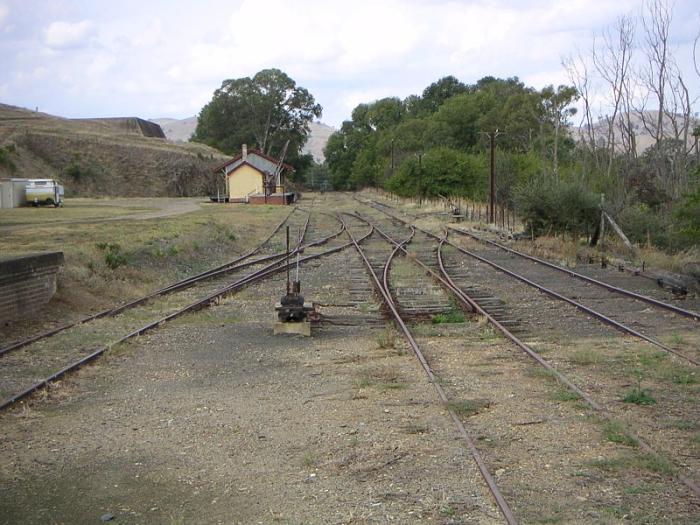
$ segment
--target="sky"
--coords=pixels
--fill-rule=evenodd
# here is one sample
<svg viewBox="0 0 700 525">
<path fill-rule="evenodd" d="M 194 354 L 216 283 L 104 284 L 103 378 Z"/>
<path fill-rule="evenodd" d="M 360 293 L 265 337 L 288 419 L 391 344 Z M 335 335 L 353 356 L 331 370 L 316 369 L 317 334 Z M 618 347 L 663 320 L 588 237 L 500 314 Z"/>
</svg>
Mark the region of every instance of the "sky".
<svg viewBox="0 0 700 525">
<path fill-rule="evenodd" d="M 389 96 L 419 95 L 427 85 L 448 74 L 470 84 L 487 75 L 506 78 L 516 76 L 533 88 L 569 83 L 561 58 L 590 48 L 592 39 L 621 15 L 640 12 L 642 0 L 342 0 L 202 0 L 197 2 L 177 0 L 0 0 L 0 102 L 71 118 L 123 116 L 187 118 L 198 113 L 225 79 L 250 76 L 265 68 L 278 67 L 311 92 L 324 109 L 322 121 L 337 128 L 357 104 Z M 692 68 L 692 43 L 700 26 L 700 4 L 695 0 L 675 0 L 671 40 L 682 67 L 691 78 L 691 94 L 700 95 L 700 83 Z"/>
</svg>

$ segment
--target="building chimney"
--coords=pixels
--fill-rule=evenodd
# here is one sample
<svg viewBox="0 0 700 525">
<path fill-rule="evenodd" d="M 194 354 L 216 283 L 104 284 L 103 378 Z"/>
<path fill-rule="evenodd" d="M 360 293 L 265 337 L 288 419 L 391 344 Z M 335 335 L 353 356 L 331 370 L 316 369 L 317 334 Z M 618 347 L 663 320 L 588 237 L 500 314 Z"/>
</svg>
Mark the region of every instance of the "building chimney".
<svg viewBox="0 0 700 525">
<path fill-rule="evenodd" d="M 248 145 L 244 144 L 242 146 L 242 160 L 245 161 L 247 160 L 247 146 Z"/>
</svg>

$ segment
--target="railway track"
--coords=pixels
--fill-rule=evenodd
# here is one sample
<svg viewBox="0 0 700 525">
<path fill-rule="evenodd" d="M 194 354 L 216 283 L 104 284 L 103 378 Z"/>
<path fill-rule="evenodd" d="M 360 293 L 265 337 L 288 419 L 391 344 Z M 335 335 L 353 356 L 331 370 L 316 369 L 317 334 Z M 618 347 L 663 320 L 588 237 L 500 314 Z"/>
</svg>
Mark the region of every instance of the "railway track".
<svg viewBox="0 0 700 525">
<path fill-rule="evenodd" d="M 603 402 L 596 401 L 589 392 L 601 391 L 601 387 L 589 378 L 583 382 L 580 375 L 570 379 L 560 372 L 557 368 L 565 368 L 565 373 L 576 373 L 575 367 L 561 367 L 558 361 L 554 367 L 537 353 L 544 351 L 539 347 L 537 352 L 516 336 L 466 293 L 471 287 L 470 283 L 457 283 L 450 275 L 450 269 L 454 270 L 458 263 L 446 264 L 443 255 L 443 250 L 447 245 L 446 239 L 439 239 L 438 256 L 438 263 L 442 277 L 449 282 L 456 297 L 461 298 L 465 307 L 486 317 L 488 321 L 520 348 L 557 378 L 560 383 L 572 391 L 574 397 L 582 399 L 601 416 L 609 421 L 611 425 L 619 425 L 623 420 L 626 436 L 643 452 L 655 458 L 672 457 L 679 466 L 677 476 L 694 494 L 696 498 L 700 496 L 700 490 L 692 474 L 696 469 L 693 461 L 684 460 L 682 451 L 687 449 L 687 444 L 680 441 L 655 443 L 655 447 L 662 446 L 664 456 L 658 453 L 647 441 L 653 438 L 654 420 L 663 419 L 663 408 L 659 407 L 656 414 L 636 417 L 632 419 L 649 425 L 650 428 L 642 428 L 637 431 L 632 429 L 644 425 L 634 425 L 625 419 L 625 411 L 618 408 L 611 409 L 607 405 L 614 401 L 606 391 Z M 419 231 L 415 238 L 422 243 L 434 242 L 438 239 L 430 233 Z M 400 241 L 392 239 L 388 234 L 385 238 L 420 264 L 420 257 L 408 253 L 401 245 Z M 687 414 L 692 414 L 693 409 L 691 405 L 685 409 Z M 423 265 L 424 271 L 433 271 L 428 265 Z M 382 231 L 376 224 L 372 223 L 381 235 Z M 583 389 L 575 385 L 586 382 Z M 402 222 L 405 228 L 409 227 L 408 223 Z M 425 253 L 426 249 L 422 247 L 419 251 Z M 418 238 L 423 234 L 423 240 Z M 456 255 L 461 254 L 455 250 Z"/>
<path fill-rule="evenodd" d="M 269 337 L 258 347 L 257 334 L 235 347 L 242 353 L 229 363 L 229 345 L 223 351 L 227 375 L 236 369 L 240 376 L 225 397 L 260 401 L 283 414 L 275 423 L 266 421 L 265 412 L 251 411 L 253 424 L 226 403 L 230 426 L 213 443 L 226 442 L 234 458 L 246 452 L 240 444 L 264 454 L 267 439 L 280 452 L 284 432 L 291 433 L 292 453 L 302 451 L 296 431 L 307 422 L 291 409 L 297 406 L 325 407 L 318 424 L 320 433 L 307 443 L 310 448 L 329 441 L 328 458 L 304 459 L 304 468 L 313 474 L 301 484 L 313 491 L 322 477 L 336 484 L 340 472 L 349 472 L 361 481 L 385 479 L 388 492 L 383 501 L 412 497 L 430 500 L 430 494 L 410 481 L 425 471 L 412 470 L 411 456 L 429 462 L 425 449 L 412 453 L 401 430 L 421 413 L 427 428 L 410 430 L 412 447 L 434 428 L 441 428 L 440 443 L 457 436 L 457 446 L 446 444 L 446 459 L 458 484 L 451 492 L 457 502 L 478 502 L 470 512 L 507 522 L 606 522 L 632 519 L 607 512 L 625 498 L 650 508 L 662 501 L 668 512 L 655 508 L 651 516 L 691 522 L 697 514 L 700 492 L 697 485 L 698 458 L 694 457 L 690 432 L 669 432 L 662 427 L 667 413 L 690 422 L 698 415 L 692 396 L 694 386 L 658 382 L 650 385 L 659 402 L 654 407 L 621 404 L 619 393 L 633 385 L 638 358 L 648 358 L 694 377 L 695 367 L 633 335 L 624 334 L 569 303 L 539 291 L 464 252 L 505 252 L 494 244 L 484 250 L 448 239 L 363 202 L 360 212 L 331 215 L 301 208 L 279 225 L 264 245 L 192 283 L 188 283 L 118 312 L 24 345 L 0 357 L 0 371 L 21 358 L 29 372 L 35 365 L 56 371 L 30 386 L 38 389 L 117 345 L 187 313 L 216 304 L 222 297 L 285 270 L 288 263 L 280 249 L 284 243 L 283 225 L 291 223 L 296 243 L 292 264 L 305 264 L 310 289 L 325 300 L 316 334 L 327 334 L 304 343 Z M 256 306 L 246 312 L 246 324 L 219 328 L 219 323 L 235 313 L 238 303 L 220 306 L 216 325 L 192 334 L 189 347 L 175 340 L 185 333 L 190 337 L 189 324 L 151 337 L 156 341 L 167 334 L 184 362 L 198 360 L 199 371 L 208 373 L 208 351 L 199 348 L 200 338 L 259 333 L 269 294 L 275 294 L 281 283 L 279 278 L 255 288 Z M 389 361 L 400 369 L 395 387 L 407 388 L 398 396 L 377 386 L 359 387 L 352 378 L 363 370 L 387 370 Z M 289 380 L 292 390 L 274 398 L 296 359 L 302 376 L 324 379 L 297 398 L 296 376 Z M 387 318 L 405 338 L 405 348 L 371 350 L 372 340 L 385 332 Z M 67 336 L 96 341 L 79 356 L 64 352 L 67 364 L 42 360 L 50 354 L 56 356 L 72 342 L 51 342 Z M 353 403 L 372 403 L 373 416 L 358 415 L 330 426 L 327 415 Z M 606 360 L 587 365 L 574 359 L 577 340 L 597 351 L 603 340 Z M 343 337 L 361 336 L 371 343 L 359 348 L 343 340 L 334 356 L 324 355 L 326 345 Z M 220 425 L 220 413 L 199 412 L 200 401 L 194 400 L 187 413 L 199 413 L 201 424 Z M 5 408 L 32 392 L 17 386 Z M 677 329 L 689 331 L 696 321 L 684 316 Z M 368 460 L 380 449 L 389 454 L 375 465 Z M 181 417 L 182 403 L 170 410 L 171 417 Z M 424 375 L 435 394 L 435 400 L 419 376 Z M 239 396 L 249 381 L 251 397 Z M 635 465 L 620 472 L 608 465 Z M 506 267 L 514 253 L 496 263 Z M 431 425 L 446 414 L 448 424 Z M 563 280 L 569 279 L 563 271 L 551 268 Z M 664 384 L 668 391 L 657 395 L 657 386 Z M 367 327 L 384 329 L 367 336 Z M 344 250 L 342 257 L 320 258 Z M 350 430 L 356 421 L 365 431 Z M 385 426 L 380 443 L 376 429 Z M 626 492 L 643 486 L 645 493 Z M 162 436 L 175 433 L 168 426 Z"/>
<path fill-rule="evenodd" d="M 330 232 L 326 216 L 312 224 L 310 212 L 294 221 L 294 209 L 264 241 L 251 251 L 229 263 L 171 285 L 137 300 L 54 330 L 27 339 L 6 347 L 1 355 L 0 410 L 7 408 L 102 355 L 116 345 L 143 334 L 183 315 L 209 306 L 248 285 L 294 265 L 295 261 L 286 262 L 285 253 L 278 250 L 284 245 L 283 225 L 291 223 L 291 230 L 299 233 L 289 257 L 306 252 L 301 263 L 333 253 L 347 246 L 339 243 L 338 238 L 343 230 L 342 224 Z M 316 237 L 304 242 L 310 229 Z M 330 243 L 335 243 L 335 247 L 325 247 Z"/>
<path fill-rule="evenodd" d="M 603 280 L 553 263 L 544 259 L 527 254 L 509 247 L 505 245 L 463 229 L 450 226 L 450 230 L 461 235 L 465 235 L 475 240 L 499 249 L 508 254 L 514 255 L 520 258 L 531 261 L 585 282 L 591 284 L 601 287 L 612 292 L 617 293 L 694 320 L 700 322 L 700 313 L 692 310 L 675 305 L 661 299 L 645 295 L 639 291 L 625 288 L 608 283 Z M 648 292 L 653 291 L 653 289 L 647 287 L 642 288 Z M 633 281 L 633 276 L 626 280 L 629 284 Z"/>
<path fill-rule="evenodd" d="M 392 295 L 388 281 L 388 276 L 393 258 L 403 245 L 411 240 L 413 234 L 403 241 L 396 244 L 395 248 L 381 248 L 378 244 L 387 245 L 372 238 L 363 249 L 349 230 L 347 231 L 355 248 L 360 255 L 366 266 L 373 284 L 383 300 L 384 306 L 389 310 L 394 321 L 399 329 L 403 334 L 430 381 L 434 386 L 439 398 L 448 411 L 459 432 L 460 436 L 466 443 L 468 449 L 478 467 L 481 474 L 506 522 L 510 524 L 518 523 L 514 515 L 482 458 L 473 439 L 469 434 L 455 410 L 449 405 L 449 401 L 444 389 L 438 382 L 432 369 L 397 308 L 397 304 Z"/>
<path fill-rule="evenodd" d="M 695 366 L 700 365 L 700 345 L 686 342 L 684 348 L 677 348 L 684 343 L 671 344 L 660 341 L 659 336 L 671 337 L 678 332 L 690 333 L 698 328 L 695 322 L 700 314 L 627 290 L 609 285 L 601 281 L 584 279 L 582 275 L 576 274 L 538 260 L 510 252 L 500 258 L 501 247 L 497 246 L 484 250 L 468 249 L 456 243 L 446 240 L 447 244 L 477 262 L 469 266 L 471 281 L 489 285 L 497 294 L 506 295 L 505 290 L 509 289 L 509 283 L 503 280 L 501 274 L 524 283 L 550 297 L 568 304 L 600 322 L 624 333 L 638 338 Z M 528 309 L 547 308 L 538 304 L 529 304 Z M 439 240 L 439 236 L 423 230 L 425 234 Z M 666 314 L 660 318 L 657 310 L 661 310 Z M 645 305 L 651 305 L 655 309 L 648 309 Z M 407 223 L 389 213 L 395 219 Z M 496 271 L 491 273 L 485 266 Z"/>
</svg>

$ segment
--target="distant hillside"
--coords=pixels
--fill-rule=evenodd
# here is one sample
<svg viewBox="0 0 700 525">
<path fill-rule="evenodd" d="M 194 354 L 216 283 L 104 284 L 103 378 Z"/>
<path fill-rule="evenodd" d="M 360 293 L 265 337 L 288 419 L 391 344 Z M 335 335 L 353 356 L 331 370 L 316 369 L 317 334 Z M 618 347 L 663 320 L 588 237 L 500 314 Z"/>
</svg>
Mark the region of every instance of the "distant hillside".
<svg viewBox="0 0 700 525">
<path fill-rule="evenodd" d="M 323 151 L 331 134 L 336 131 L 333 127 L 327 125 L 320 122 L 315 122 L 310 124 L 310 130 L 311 132 L 308 140 L 303 149 L 304 153 L 311 153 L 316 161 L 316 162 L 320 163 L 324 162 L 325 158 Z"/>
<path fill-rule="evenodd" d="M 167 118 L 151 119 L 152 122 L 159 124 L 168 140 L 176 142 L 184 142 L 188 141 L 196 129 L 197 123 L 197 117 L 193 116 L 182 120 Z"/>
<path fill-rule="evenodd" d="M 197 123 L 197 116 L 182 119 L 182 120 L 167 118 L 150 119 L 151 121 L 160 125 L 164 132 L 167 139 L 171 141 L 178 142 L 188 141 L 196 129 Z M 310 137 L 306 144 L 302 150 L 303 152 L 312 154 L 315 160 L 321 164 L 324 160 L 323 150 L 330 136 L 335 130 L 334 128 L 319 122 L 314 122 L 310 124 Z"/>
<path fill-rule="evenodd" d="M 645 119 L 647 123 L 655 122 L 658 117 L 658 111 L 650 111 L 640 112 L 636 111 L 630 113 L 629 118 L 635 137 L 637 154 L 641 155 L 644 151 L 655 143 L 654 139 L 645 127 Z M 595 135 L 597 145 L 602 147 L 606 144 L 608 129 L 608 121 L 601 117 L 599 121 L 593 124 L 593 131 Z M 626 114 L 617 116 L 613 125 L 614 129 L 615 141 L 616 150 L 623 151 L 621 127 L 622 119 Z M 587 126 L 580 128 L 572 128 L 572 137 L 582 139 L 587 136 Z M 663 123 L 666 137 L 672 134 L 665 132 L 672 130 L 672 124 L 671 120 L 668 116 L 664 116 Z M 691 118 L 690 129 L 688 140 L 688 145 L 691 146 L 694 140 L 692 136 L 692 128 L 699 124 L 697 119 Z"/>
<path fill-rule="evenodd" d="M 67 119 L 12 106 L 0 104 L 0 146 L 1 150 L 0 177 L 55 178 L 64 183 L 67 195 L 158 196 L 174 196 L 205 195 L 216 186 L 211 169 L 228 157 L 214 149 L 200 144 L 187 143 L 177 144 L 165 140 L 163 131 L 158 125 L 139 118 Z"/>
</svg>

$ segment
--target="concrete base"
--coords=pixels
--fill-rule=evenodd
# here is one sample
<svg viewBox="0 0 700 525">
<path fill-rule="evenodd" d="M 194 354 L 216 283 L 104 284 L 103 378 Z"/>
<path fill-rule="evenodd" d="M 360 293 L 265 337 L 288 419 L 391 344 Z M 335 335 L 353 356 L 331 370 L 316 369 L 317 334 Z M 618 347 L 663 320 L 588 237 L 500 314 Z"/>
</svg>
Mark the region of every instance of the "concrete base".
<svg viewBox="0 0 700 525">
<path fill-rule="evenodd" d="M 274 324 L 273 335 L 284 334 L 294 334 L 306 336 L 311 336 L 311 325 L 308 321 L 300 322 L 292 322 L 284 323 L 279 321 Z"/>
<path fill-rule="evenodd" d="M 20 256 L 8 256 L 0 255 L 0 323 L 16 319 L 31 318 L 37 310 L 46 304 L 56 292 L 57 282 L 57 273 L 64 261 L 64 256 L 62 252 L 46 252 L 48 253 L 27 254 Z"/>
</svg>

